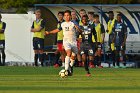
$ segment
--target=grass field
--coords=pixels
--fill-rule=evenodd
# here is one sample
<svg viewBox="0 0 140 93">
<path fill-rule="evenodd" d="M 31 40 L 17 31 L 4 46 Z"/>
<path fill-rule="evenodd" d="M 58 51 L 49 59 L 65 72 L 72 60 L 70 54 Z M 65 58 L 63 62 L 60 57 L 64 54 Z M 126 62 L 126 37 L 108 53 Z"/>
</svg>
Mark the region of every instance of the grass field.
<svg viewBox="0 0 140 93">
<path fill-rule="evenodd" d="M 140 93 L 140 69 L 129 69 L 131 68 L 123 69 L 105 68 L 101 69 L 97 68 L 91 69 L 92 76 L 90 77 L 86 77 L 85 74 L 84 68 L 74 68 L 74 75 L 70 77 L 66 78 L 60 78 L 58 75 L 59 72 L 62 68 L 44 67 L 0 67 L 0 93 Z"/>
</svg>

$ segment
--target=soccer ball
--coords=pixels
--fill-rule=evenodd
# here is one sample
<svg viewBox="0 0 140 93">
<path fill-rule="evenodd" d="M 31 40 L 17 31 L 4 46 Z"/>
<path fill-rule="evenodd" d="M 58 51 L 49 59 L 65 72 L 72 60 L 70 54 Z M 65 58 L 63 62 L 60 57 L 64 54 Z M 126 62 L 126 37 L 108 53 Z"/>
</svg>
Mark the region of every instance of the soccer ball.
<svg viewBox="0 0 140 93">
<path fill-rule="evenodd" d="M 68 76 L 68 72 L 64 69 L 63 69 L 59 72 L 59 76 L 62 78 L 64 78 Z"/>
</svg>

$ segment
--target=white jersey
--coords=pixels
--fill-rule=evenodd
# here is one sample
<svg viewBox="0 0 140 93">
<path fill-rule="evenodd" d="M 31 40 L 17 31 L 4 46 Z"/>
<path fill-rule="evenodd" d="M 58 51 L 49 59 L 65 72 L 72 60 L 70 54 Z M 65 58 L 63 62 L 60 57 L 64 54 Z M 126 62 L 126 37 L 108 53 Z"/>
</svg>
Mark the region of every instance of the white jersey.
<svg viewBox="0 0 140 93">
<path fill-rule="evenodd" d="M 76 29 L 73 22 L 69 21 L 71 22 L 63 22 L 61 25 L 63 32 L 63 37 L 64 35 L 63 40 L 66 41 L 70 41 L 75 42 L 76 40 Z"/>
</svg>

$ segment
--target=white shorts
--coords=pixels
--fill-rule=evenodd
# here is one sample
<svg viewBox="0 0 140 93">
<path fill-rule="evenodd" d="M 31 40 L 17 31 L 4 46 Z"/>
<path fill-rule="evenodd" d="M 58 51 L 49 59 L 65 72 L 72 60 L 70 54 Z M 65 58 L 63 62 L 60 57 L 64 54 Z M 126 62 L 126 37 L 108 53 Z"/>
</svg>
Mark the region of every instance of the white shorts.
<svg viewBox="0 0 140 93">
<path fill-rule="evenodd" d="M 77 42 L 77 41 L 72 42 L 66 41 L 63 40 L 63 45 L 65 50 L 71 49 L 72 51 L 72 55 L 76 55 L 78 53 Z"/>
</svg>

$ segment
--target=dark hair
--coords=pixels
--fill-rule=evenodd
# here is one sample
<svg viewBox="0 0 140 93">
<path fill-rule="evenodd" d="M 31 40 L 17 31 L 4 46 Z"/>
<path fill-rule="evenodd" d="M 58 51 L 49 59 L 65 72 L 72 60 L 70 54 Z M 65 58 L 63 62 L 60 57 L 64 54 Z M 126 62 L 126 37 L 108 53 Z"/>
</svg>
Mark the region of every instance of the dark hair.
<svg viewBox="0 0 140 93">
<path fill-rule="evenodd" d="M 71 11 L 69 10 L 67 10 L 63 13 L 66 14 L 64 13 L 69 13 L 71 16 Z"/>
<path fill-rule="evenodd" d="M 88 12 L 88 14 L 94 15 L 94 12 Z"/>
<path fill-rule="evenodd" d="M 121 16 L 120 12 L 118 15 L 117 13 L 117 16 Z"/>
<path fill-rule="evenodd" d="M 85 11 L 86 13 L 86 10 L 84 9 L 82 9 L 78 12 Z"/>
<path fill-rule="evenodd" d="M 87 15 L 83 15 L 82 18 L 82 20 L 85 16 L 88 20 L 88 16 Z"/>
<path fill-rule="evenodd" d="M 59 11 L 58 14 L 58 15 L 61 14 L 64 16 L 64 12 L 63 11 Z"/>
<path fill-rule="evenodd" d="M 113 11 L 109 11 L 108 14 L 113 14 L 114 16 L 114 12 Z"/>
<path fill-rule="evenodd" d="M 99 15 L 98 14 L 94 14 L 93 18 L 94 17 L 95 18 L 99 18 Z"/>
</svg>

